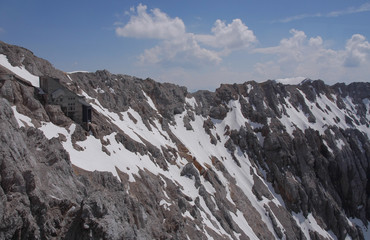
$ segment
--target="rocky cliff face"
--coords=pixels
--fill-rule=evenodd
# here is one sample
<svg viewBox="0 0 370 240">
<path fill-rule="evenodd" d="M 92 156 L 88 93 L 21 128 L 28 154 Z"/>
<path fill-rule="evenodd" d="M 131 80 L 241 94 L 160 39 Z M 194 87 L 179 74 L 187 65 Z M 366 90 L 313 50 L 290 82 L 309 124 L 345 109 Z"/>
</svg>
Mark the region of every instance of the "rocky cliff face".
<svg viewBox="0 0 370 240">
<path fill-rule="evenodd" d="M 89 133 L 64 115 L 59 106 L 44 105 L 38 100 L 31 83 L 8 79 L 0 80 L 0 230 L 0 239 L 365 239 L 369 234 L 367 228 L 370 217 L 370 140 L 370 83 L 337 84 L 329 87 L 322 81 L 306 80 L 299 85 L 283 85 L 270 80 L 264 83 L 224 84 L 214 92 L 202 91 L 190 94 L 184 87 L 100 71 L 93 73 L 80 73 L 67 74 L 55 69 L 47 61 L 37 58 L 28 50 L 0 42 L 0 54 L 7 62 L 2 64 L 1 72 L 12 73 L 12 67 L 21 66 L 22 71 L 38 76 L 45 75 L 59 78 L 67 88 L 85 97 L 93 107 L 93 119 Z M 20 72 L 17 77 L 29 76 Z"/>
</svg>

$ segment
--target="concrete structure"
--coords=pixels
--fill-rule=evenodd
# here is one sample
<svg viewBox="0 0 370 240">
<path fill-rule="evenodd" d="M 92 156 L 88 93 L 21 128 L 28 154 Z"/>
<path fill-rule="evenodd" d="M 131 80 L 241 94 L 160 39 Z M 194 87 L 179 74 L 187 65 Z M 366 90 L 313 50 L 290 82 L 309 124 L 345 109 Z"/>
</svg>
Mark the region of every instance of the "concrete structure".
<svg viewBox="0 0 370 240">
<path fill-rule="evenodd" d="M 40 79 L 40 85 L 39 94 L 46 105 L 47 104 L 60 105 L 63 112 L 74 121 L 79 124 L 87 130 L 89 129 L 89 123 L 91 123 L 92 114 L 91 112 L 92 110 L 91 105 L 86 102 L 82 96 L 79 96 L 62 85 L 60 83 L 59 79 L 49 77 L 42 76 Z"/>
</svg>

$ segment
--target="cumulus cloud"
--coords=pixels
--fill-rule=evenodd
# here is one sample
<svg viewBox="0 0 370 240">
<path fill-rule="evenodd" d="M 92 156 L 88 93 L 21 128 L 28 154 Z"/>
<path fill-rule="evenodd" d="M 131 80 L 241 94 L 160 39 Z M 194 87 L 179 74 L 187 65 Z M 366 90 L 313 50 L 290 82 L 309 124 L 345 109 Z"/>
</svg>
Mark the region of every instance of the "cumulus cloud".
<svg viewBox="0 0 370 240">
<path fill-rule="evenodd" d="M 216 83 L 227 81 L 232 78 L 236 83 L 252 79 L 259 81 L 270 79 L 279 79 L 285 82 L 299 81 L 305 77 L 313 79 L 322 79 L 330 83 L 352 81 L 369 81 L 370 71 L 370 42 L 362 35 L 356 34 L 349 38 L 342 49 L 331 49 L 329 44 L 320 36 L 309 37 L 304 31 L 292 29 L 289 37 L 281 39 L 277 46 L 256 48 L 258 40 L 253 31 L 239 19 L 235 19 L 229 23 L 217 19 L 208 34 L 199 34 L 188 32 L 182 19 L 170 16 L 158 9 L 149 9 L 144 5 L 140 4 L 124 13 L 129 17 L 128 23 L 116 25 L 116 34 L 121 37 L 129 38 L 156 39 L 151 47 L 146 49 L 137 57 L 142 68 L 150 68 L 156 71 L 171 72 L 174 68 L 173 74 L 186 73 L 182 74 L 183 78 L 202 79 L 201 81 L 188 82 L 188 87 L 200 89 L 207 84 L 216 88 Z M 240 49 L 248 49 L 248 54 L 239 58 L 239 64 L 224 61 L 229 54 Z M 368 6 L 364 5 L 360 8 L 356 8 L 324 14 L 326 16 L 335 16 L 368 10 Z M 171 81 L 163 75 L 157 76 L 167 81 Z M 222 66 L 218 65 L 223 61 L 226 62 Z M 323 14 L 315 14 L 322 17 Z M 253 59 L 259 59 L 258 63 Z"/>
<path fill-rule="evenodd" d="M 221 59 L 216 52 L 203 48 L 201 48 L 195 39 L 193 34 L 186 34 L 181 38 L 164 41 L 158 45 L 150 49 L 145 50 L 143 54 L 139 58 L 140 62 L 146 64 L 154 64 L 170 62 L 174 63 L 182 63 L 191 62 L 195 58 L 199 60 L 213 63 L 217 64 L 221 62 Z"/>
<path fill-rule="evenodd" d="M 246 48 L 257 41 L 257 39 L 251 30 L 239 19 L 234 20 L 229 25 L 220 20 L 216 21 L 212 30 L 212 34 L 202 35 L 186 32 L 186 28 L 184 22 L 178 17 L 172 18 L 158 9 L 153 9 L 148 12 L 145 5 L 139 4 L 136 8 L 124 13 L 130 15 L 130 20 L 123 26 L 116 27 L 116 33 L 118 36 L 148 39 L 157 39 L 161 40 L 158 45 L 144 51 L 139 57 L 140 63 L 158 64 L 167 62 L 178 63 L 190 62 L 194 63 L 194 60 L 216 64 L 222 62 L 222 57 L 227 55 L 232 51 L 238 49 Z"/>
<path fill-rule="evenodd" d="M 302 31 L 298 31 L 298 30 L 293 29 L 289 32 L 293 35 L 291 38 L 287 39 L 285 38 L 280 41 L 280 45 L 273 47 L 262 48 L 256 49 L 253 51 L 260 53 L 270 54 L 274 54 L 291 55 L 297 57 L 301 56 L 301 52 L 303 51 L 304 42 L 305 42 L 307 38 L 306 34 Z"/>
<path fill-rule="evenodd" d="M 352 38 L 347 41 L 346 48 L 345 58 L 344 62 L 344 66 L 349 67 L 357 67 L 366 62 L 369 62 L 370 50 L 370 44 L 366 39 L 365 37 L 359 34 L 354 34 Z"/>
<path fill-rule="evenodd" d="M 126 12 L 126 14 L 131 14 L 130 20 L 125 26 L 116 28 L 116 34 L 123 37 L 146 38 L 161 39 L 165 39 L 176 38 L 185 34 L 185 26 L 182 20 L 178 18 L 171 18 L 166 14 L 156 8 L 151 10 L 151 14 L 147 12 L 147 6 L 139 4 L 136 9 L 131 8 L 130 12 Z M 131 15 L 136 13 L 138 15 Z"/>
<path fill-rule="evenodd" d="M 266 78 L 287 78 L 299 76 L 309 77 L 315 79 L 320 78 L 331 82 L 342 81 L 346 78 L 354 80 L 360 80 L 364 81 L 363 77 L 368 75 L 369 71 L 368 67 L 370 63 L 370 45 L 364 36 L 357 34 L 353 35 L 347 42 L 345 48 L 340 50 L 333 50 L 327 47 L 324 41 L 320 36 L 308 38 L 304 32 L 293 29 L 289 32 L 293 35 L 289 38 L 285 38 L 280 41 L 279 45 L 272 47 L 254 49 L 255 53 L 267 54 L 271 56 L 269 61 L 256 63 L 254 70 L 260 76 Z"/>
<path fill-rule="evenodd" d="M 249 30 L 247 26 L 239 19 L 234 19 L 231 23 L 226 25 L 223 21 L 217 19 L 212 30 L 213 35 L 197 35 L 196 37 L 198 41 L 202 43 L 212 47 L 232 50 L 237 49 L 248 47 L 254 43 L 258 41 L 252 30 Z"/>
</svg>

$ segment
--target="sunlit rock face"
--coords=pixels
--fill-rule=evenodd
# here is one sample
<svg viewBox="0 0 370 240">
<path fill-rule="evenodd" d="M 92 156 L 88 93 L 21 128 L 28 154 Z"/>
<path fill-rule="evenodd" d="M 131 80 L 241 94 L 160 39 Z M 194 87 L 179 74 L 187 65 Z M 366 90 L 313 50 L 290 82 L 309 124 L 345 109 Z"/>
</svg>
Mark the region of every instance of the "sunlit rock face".
<svg viewBox="0 0 370 240">
<path fill-rule="evenodd" d="M 327 85 L 321 80 L 305 80 L 299 85 L 286 85 L 273 81 L 221 85 L 215 92 L 203 91 L 189 93 L 185 87 L 122 75 L 112 74 L 105 70 L 93 73 L 81 72 L 68 74 L 56 69 L 45 60 L 35 57 L 29 50 L 0 42 L 0 207 L 0 239 L 317 239 L 369 239 L 369 232 L 366 227 L 370 218 L 369 178 L 370 148 L 370 83 L 360 83 Z M 38 75 L 58 78 L 65 87 L 84 98 L 93 108 L 92 120 L 88 130 L 67 117 L 60 105 L 46 105 L 39 94 Z"/>
</svg>

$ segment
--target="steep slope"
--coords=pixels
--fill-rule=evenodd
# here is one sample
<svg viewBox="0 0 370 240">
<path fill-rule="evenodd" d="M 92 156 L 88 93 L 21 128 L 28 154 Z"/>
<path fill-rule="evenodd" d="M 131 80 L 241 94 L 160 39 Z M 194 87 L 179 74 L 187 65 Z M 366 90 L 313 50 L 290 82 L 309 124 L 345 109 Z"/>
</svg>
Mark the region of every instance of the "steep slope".
<svg viewBox="0 0 370 240">
<path fill-rule="evenodd" d="M 148 239 L 255 239 L 364 239 L 369 233 L 366 227 L 370 218 L 369 178 L 370 148 L 370 83 L 338 84 L 329 87 L 322 81 L 306 80 L 299 85 L 283 85 L 270 80 L 263 83 L 249 82 L 242 84 L 222 85 L 214 92 L 203 91 L 188 93 L 185 87 L 101 71 L 93 73 L 82 72 L 67 74 L 55 69 L 46 61 L 36 57 L 28 50 L 0 42 L 1 71 L 17 75 L 14 79 L 0 79 L 1 157 L 0 200 L 4 207 L 0 212 L 0 238 L 7 239 L 11 238 Z M 64 115 L 59 106 L 41 104 L 34 93 L 37 77 L 42 75 L 56 77 L 69 89 L 85 97 L 93 107 L 93 120 L 89 133 Z"/>
</svg>

